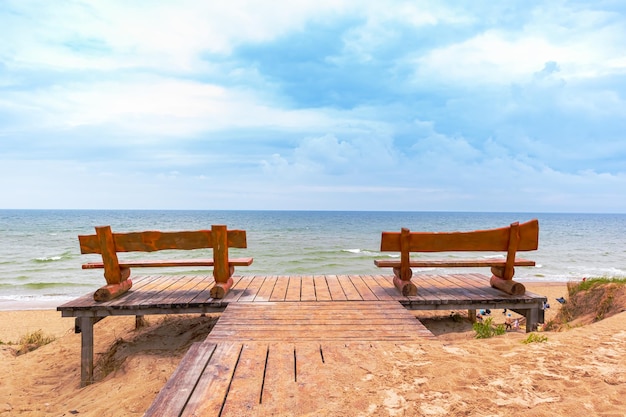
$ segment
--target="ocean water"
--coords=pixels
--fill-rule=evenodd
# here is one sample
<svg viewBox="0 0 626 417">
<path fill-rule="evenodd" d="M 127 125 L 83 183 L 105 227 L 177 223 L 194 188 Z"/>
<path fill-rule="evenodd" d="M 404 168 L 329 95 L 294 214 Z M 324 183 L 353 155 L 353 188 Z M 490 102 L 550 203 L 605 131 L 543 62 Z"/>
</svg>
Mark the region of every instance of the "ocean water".
<svg viewBox="0 0 626 417">
<path fill-rule="evenodd" d="M 77 238 L 78 234 L 94 234 L 94 226 L 111 225 L 114 232 L 149 230 L 188 230 L 209 229 L 212 224 L 225 224 L 231 229 L 247 230 L 248 249 L 231 249 L 230 256 L 252 256 L 255 262 L 249 267 L 239 267 L 236 272 L 242 274 L 284 275 L 289 274 L 378 274 L 391 272 L 374 266 L 374 260 L 398 254 L 379 252 L 381 231 L 399 231 L 402 226 L 415 231 L 461 231 L 493 228 L 537 218 L 540 225 L 539 250 L 519 255 L 534 260 L 538 266 L 516 268 L 516 279 L 530 281 L 566 281 L 596 276 L 626 276 L 626 214 L 465 213 L 451 212 L 218 211 L 68 210 L 0 210 L 0 309 L 53 308 L 68 300 L 94 291 L 105 283 L 101 270 L 81 270 L 81 263 L 99 260 L 99 255 L 80 255 Z M 169 258 L 211 257 L 211 250 L 142 254 L 121 254 L 122 259 L 137 257 Z M 161 268 L 157 270 L 135 269 L 134 273 L 185 274 L 205 274 L 207 269 Z M 470 257 L 474 254 L 415 254 L 415 257 Z M 438 269 L 438 273 L 465 271 L 457 269 Z M 498 256 L 502 254 L 481 253 L 476 256 Z M 472 272 L 490 273 L 473 267 Z M 415 273 L 430 271 L 414 269 Z"/>
</svg>

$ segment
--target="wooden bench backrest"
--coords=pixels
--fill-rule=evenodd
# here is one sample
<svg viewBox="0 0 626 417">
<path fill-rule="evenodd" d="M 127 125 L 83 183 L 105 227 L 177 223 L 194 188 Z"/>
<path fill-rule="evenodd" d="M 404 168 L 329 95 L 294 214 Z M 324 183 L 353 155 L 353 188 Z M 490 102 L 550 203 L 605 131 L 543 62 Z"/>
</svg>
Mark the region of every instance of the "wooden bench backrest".
<svg viewBox="0 0 626 417">
<path fill-rule="evenodd" d="M 537 250 L 538 246 L 539 227 L 537 219 L 522 224 L 514 223 L 510 226 L 494 229 L 463 232 L 410 232 L 408 252 L 483 251 L 508 251 L 512 229 L 518 224 L 519 239 L 517 245 L 517 251 L 528 251 Z M 381 251 L 395 251 L 400 252 L 402 248 L 401 241 L 401 232 L 382 232 Z"/>
<path fill-rule="evenodd" d="M 96 235 L 78 235 L 81 254 L 101 254 L 104 263 L 105 275 L 108 284 L 120 283 L 123 279 L 117 255 L 118 252 L 150 252 L 162 250 L 188 250 L 208 248 L 213 248 L 214 268 L 214 276 L 217 281 L 226 280 L 230 275 L 228 257 L 228 248 L 247 248 L 246 234 L 245 230 L 229 230 L 223 225 L 213 225 L 211 230 L 187 231 L 174 232 L 148 231 L 124 233 L 112 233 L 110 226 L 104 226 L 96 227 Z"/>
<path fill-rule="evenodd" d="M 393 251 L 401 253 L 401 268 L 404 272 L 409 270 L 410 252 L 500 251 L 508 252 L 504 272 L 505 277 L 512 277 L 516 251 L 529 251 L 538 249 L 539 231 L 539 226 L 537 218 L 522 224 L 516 222 L 506 227 L 487 230 L 480 230 L 465 232 L 411 232 L 407 229 L 403 228 L 401 232 L 383 232 L 381 240 L 381 251 Z"/>
</svg>

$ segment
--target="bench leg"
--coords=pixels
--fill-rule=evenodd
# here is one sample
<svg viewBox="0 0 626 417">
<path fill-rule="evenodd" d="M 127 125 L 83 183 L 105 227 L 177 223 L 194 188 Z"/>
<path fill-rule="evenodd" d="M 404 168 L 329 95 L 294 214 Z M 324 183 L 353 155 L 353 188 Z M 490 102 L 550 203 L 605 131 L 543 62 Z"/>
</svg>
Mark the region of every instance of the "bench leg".
<svg viewBox="0 0 626 417">
<path fill-rule="evenodd" d="M 135 318 L 135 328 L 136 330 L 146 326 L 148 324 L 147 321 L 143 315 L 136 315 Z"/>
<path fill-rule="evenodd" d="M 539 308 L 532 308 L 527 310 L 526 311 L 526 332 L 531 332 L 536 330 L 539 320 Z"/>
<path fill-rule="evenodd" d="M 91 317 L 80 317 L 81 343 L 81 387 L 85 387 L 93 382 L 93 327 L 96 320 Z"/>
<path fill-rule="evenodd" d="M 475 323 L 477 318 L 476 317 L 476 309 L 468 309 L 468 318 L 471 323 Z"/>
</svg>

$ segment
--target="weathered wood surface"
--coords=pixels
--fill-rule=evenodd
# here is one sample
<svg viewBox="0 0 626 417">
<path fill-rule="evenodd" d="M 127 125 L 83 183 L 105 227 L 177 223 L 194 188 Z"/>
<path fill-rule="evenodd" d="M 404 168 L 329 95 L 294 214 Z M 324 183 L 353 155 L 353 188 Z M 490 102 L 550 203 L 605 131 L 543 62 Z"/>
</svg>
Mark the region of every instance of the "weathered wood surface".
<svg viewBox="0 0 626 417">
<path fill-rule="evenodd" d="M 414 281 L 419 290 L 417 296 L 402 296 L 393 285 L 393 275 L 327 275 L 305 276 L 233 276 L 233 284 L 229 292 L 221 299 L 212 298 L 209 290 L 215 286 L 213 276 L 184 275 L 180 276 L 152 275 L 133 277 L 133 286 L 124 296 L 103 302 L 95 302 L 91 293 L 57 307 L 64 317 L 75 317 L 83 321 L 115 315 L 175 314 L 221 312 L 229 305 L 240 303 L 279 303 L 297 302 L 314 304 L 361 301 L 371 303 L 373 309 L 376 302 L 395 301 L 408 310 L 459 310 L 508 308 L 519 312 L 527 317 L 527 331 L 533 330 L 533 326 L 543 321 L 543 304 L 547 301 L 546 297 L 528 292 L 522 295 L 510 295 L 491 287 L 489 277 L 481 274 L 447 274 L 443 275 L 416 275 Z M 88 325 L 82 336 L 83 346 L 81 380 L 90 382 L 92 378 L 93 360 L 93 326 Z"/>
<path fill-rule="evenodd" d="M 207 338 L 210 341 L 298 341 L 400 340 L 409 341 L 421 337 L 433 337 L 432 333 L 425 328 L 414 315 L 396 301 L 363 301 L 359 302 L 349 301 L 303 301 L 301 302 L 233 303 L 228 306 Z"/>
<path fill-rule="evenodd" d="M 373 349 L 374 344 L 388 342 L 414 342 L 421 339 L 434 339 L 433 334 L 396 301 L 370 301 L 352 302 L 313 301 L 309 302 L 256 302 L 230 304 L 204 342 L 193 346 L 144 416 L 180 415 L 184 416 L 277 415 L 305 410 L 300 407 L 306 402 L 323 400 L 323 390 L 338 374 L 351 375 L 356 367 L 361 365 L 366 354 L 368 360 L 375 360 L 375 355 L 385 355 L 388 348 Z"/>
<path fill-rule="evenodd" d="M 184 357 L 180 365 L 143 416 L 145 417 L 178 416 L 284 416 L 319 415 L 334 401 L 350 401 L 343 382 L 351 379 L 372 377 L 389 362 L 389 353 L 397 350 L 397 343 L 385 341 L 313 342 L 212 342 L 207 340 Z"/>
<path fill-rule="evenodd" d="M 545 297 L 528 292 L 520 296 L 506 294 L 491 287 L 489 277 L 476 273 L 462 274 L 416 275 L 414 279 L 419 291 L 418 296 L 402 296 L 393 286 L 393 277 L 388 275 L 333 275 L 305 276 L 233 276 L 234 283 L 229 293 L 222 299 L 211 298 L 208 290 L 214 283 L 212 276 L 179 276 L 157 275 L 139 276 L 133 279 L 133 286 L 125 296 L 97 304 L 89 294 L 68 302 L 56 308 L 68 317 L 79 316 L 81 311 L 94 312 L 97 317 L 119 314 L 135 314 L 139 310 L 155 308 L 170 309 L 201 308 L 213 308 L 224 309 L 228 304 L 242 302 L 333 301 L 383 301 L 394 300 L 409 308 L 427 307 L 439 304 L 491 304 L 498 303 L 537 304 L 546 301 Z"/>
</svg>

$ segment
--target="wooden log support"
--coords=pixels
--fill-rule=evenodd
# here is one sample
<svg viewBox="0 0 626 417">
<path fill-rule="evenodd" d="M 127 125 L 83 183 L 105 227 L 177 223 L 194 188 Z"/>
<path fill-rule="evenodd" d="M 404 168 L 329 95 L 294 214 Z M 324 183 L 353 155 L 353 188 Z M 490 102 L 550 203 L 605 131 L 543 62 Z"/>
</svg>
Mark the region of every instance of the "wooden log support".
<svg viewBox="0 0 626 417">
<path fill-rule="evenodd" d="M 226 282 L 219 282 L 218 283 L 216 279 L 215 285 L 211 288 L 210 292 L 210 296 L 215 299 L 222 299 L 228 292 L 233 285 L 233 280 L 230 276 Z"/>
<path fill-rule="evenodd" d="M 412 275 L 411 269 L 409 269 L 409 279 L 402 279 L 402 273 L 400 268 L 394 268 L 394 277 L 393 282 L 395 287 L 399 290 L 402 295 L 407 296 L 417 296 L 417 288 L 415 284 L 409 280 Z"/>
<path fill-rule="evenodd" d="M 490 280 L 490 285 L 494 288 L 496 288 L 508 294 L 513 295 L 525 295 L 526 290 L 524 285 L 511 279 L 504 279 L 493 274 Z"/>
<path fill-rule="evenodd" d="M 412 271 L 410 267 L 410 230 L 407 228 L 402 228 L 400 235 L 400 267 L 393 268 L 394 276 L 394 286 L 405 296 L 417 296 L 417 287 L 411 281 L 412 275 Z"/>
<path fill-rule="evenodd" d="M 102 302 L 109 301 L 122 295 L 126 293 L 132 286 L 132 279 L 127 279 L 118 284 L 114 284 L 106 285 L 96 290 L 93 296 L 94 300 L 98 302 Z"/>
</svg>

